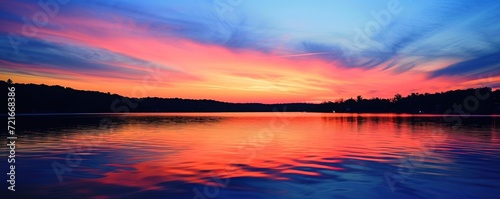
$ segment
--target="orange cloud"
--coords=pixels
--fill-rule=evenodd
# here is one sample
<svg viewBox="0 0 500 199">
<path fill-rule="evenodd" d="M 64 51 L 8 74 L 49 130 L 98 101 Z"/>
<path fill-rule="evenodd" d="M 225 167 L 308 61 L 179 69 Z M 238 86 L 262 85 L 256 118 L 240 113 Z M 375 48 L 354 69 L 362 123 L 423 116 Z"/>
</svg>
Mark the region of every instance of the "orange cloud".
<svg viewBox="0 0 500 199">
<path fill-rule="evenodd" d="M 116 74 L 126 68 L 151 72 L 143 77 L 113 78 L 103 78 L 103 73 L 99 77 L 91 74 L 74 74 L 64 69 L 43 69 L 37 72 L 58 75 L 63 74 L 73 82 L 59 80 L 57 76 L 30 75 L 17 75 L 18 82 L 45 83 L 49 82 L 82 89 L 117 93 L 128 96 L 150 96 L 212 99 L 233 102 L 263 102 L 267 103 L 286 102 L 315 102 L 345 98 L 361 95 L 365 97 L 392 97 L 395 93 L 408 94 L 412 92 L 432 92 L 456 88 L 455 84 L 456 78 L 427 79 L 425 71 L 412 70 L 397 74 L 391 70 L 382 70 L 383 66 L 369 69 L 344 67 L 339 63 L 334 63 L 312 57 L 284 57 L 269 53 L 264 53 L 253 50 L 232 50 L 222 46 L 200 43 L 184 39 L 162 35 L 157 32 L 150 32 L 142 26 L 129 22 L 124 25 L 88 18 L 65 17 L 67 18 L 54 18 L 53 22 L 59 29 L 40 28 L 36 37 L 45 41 L 66 43 L 93 48 L 104 49 L 117 53 L 169 67 L 150 69 L 146 66 L 135 66 L 121 63 L 112 63 L 116 67 Z M 146 93 L 133 92 L 134 88 L 154 83 L 155 87 L 149 86 Z M 37 71 L 32 67 L 26 66 L 27 71 Z"/>
</svg>

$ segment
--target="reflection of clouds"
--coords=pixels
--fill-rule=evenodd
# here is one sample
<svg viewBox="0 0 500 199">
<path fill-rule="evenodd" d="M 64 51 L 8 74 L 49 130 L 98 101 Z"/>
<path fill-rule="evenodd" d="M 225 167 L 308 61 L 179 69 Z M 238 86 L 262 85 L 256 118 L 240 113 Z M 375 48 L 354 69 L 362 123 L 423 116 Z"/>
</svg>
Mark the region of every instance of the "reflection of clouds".
<svg viewBox="0 0 500 199">
<path fill-rule="evenodd" d="M 223 121 L 226 117 L 196 116 L 166 116 L 160 113 L 156 115 L 152 113 L 150 114 L 116 114 L 108 115 L 104 114 L 96 115 L 57 115 L 29 116 L 19 117 L 19 120 L 23 122 L 26 126 L 23 130 L 23 134 L 29 134 L 28 139 L 32 139 L 35 141 L 42 137 L 58 137 L 70 135 L 88 134 L 89 136 L 103 133 L 107 134 L 117 132 L 130 125 L 143 125 L 154 126 L 164 128 L 171 130 L 179 130 L 191 125 L 198 124 L 204 124 L 217 123 Z M 110 127 L 114 130 L 100 129 L 100 123 L 103 118 L 108 118 L 111 122 Z"/>
<path fill-rule="evenodd" d="M 60 195 L 83 192 L 84 196 L 106 195 L 138 197 L 153 194 L 165 196 L 174 192 L 192 198 L 193 188 L 201 190 L 207 182 L 214 182 L 213 176 L 219 177 L 221 182 L 230 181 L 224 189 L 220 189 L 220 198 L 230 193 L 248 194 L 248 191 L 267 190 L 266 195 L 271 193 L 290 194 L 290 190 L 301 196 L 310 189 L 319 197 L 327 193 L 345 194 L 346 189 L 355 189 L 357 193 L 380 193 L 372 187 L 384 183 L 383 172 L 397 170 L 400 159 L 410 154 L 423 163 L 414 171 L 420 177 L 408 179 L 405 184 L 420 180 L 431 183 L 433 177 L 453 175 L 458 178 L 461 170 L 472 175 L 484 175 L 481 170 L 471 170 L 490 158 L 496 158 L 500 143 L 495 137 L 497 133 L 493 126 L 493 120 L 473 118 L 484 122 L 464 123 L 460 131 L 452 131 L 439 121 L 440 117 L 387 114 L 346 114 L 282 113 L 283 119 L 294 117 L 281 132 L 276 134 L 251 161 L 245 161 L 249 155 L 235 152 L 241 140 L 255 137 L 259 130 L 269 127 L 271 119 L 276 118 L 275 113 L 153 113 L 149 114 L 128 114 L 122 120 L 120 114 L 95 116 L 77 116 L 65 120 L 52 117 L 61 123 L 42 126 L 48 121 L 40 117 L 31 117 L 40 123 L 25 123 L 29 131 L 50 127 L 56 132 L 44 131 L 45 137 L 39 135 L 29 136 L 34 140 L 18 139 L 24 147 L 19 149 L 25 156 L 23 167 L 27 168 L 21 175 L 38 175 L 37 179 L 44 183 L 44 193 Z M 101 117 L 110 117 L 113 122 L 112 127 L 102 143 L 88 151 L 76 152 L 81 158 L 81 163 L 73 169 L 72 173 L 65 174 L 65 181 L 58 183 L 52 172 L 43 173 L 42 168 L 52 171 L 49 164 L 54 160 L 63 161 L 67 154 L 63 146 L 69 146 L 76 149 L 79 144 L 95 138 L 93 132 L 100 132 L 95 126 Z M 37 184 L 30 189 L 36 193 L 42 191 Z M 495 173 L 496 168 L 487 168 L 488 174 Z M 473 158 L 476 154 L 481 154 L 481 158 Z M 431 151 L 422 150 L 423 146 Z M 19 132 L 25 136 L 28 132 Z M 338 189 L 332 192 L 331 187 Z M 446 181 L 446 177 L 439 180 Z"/>
</svg>

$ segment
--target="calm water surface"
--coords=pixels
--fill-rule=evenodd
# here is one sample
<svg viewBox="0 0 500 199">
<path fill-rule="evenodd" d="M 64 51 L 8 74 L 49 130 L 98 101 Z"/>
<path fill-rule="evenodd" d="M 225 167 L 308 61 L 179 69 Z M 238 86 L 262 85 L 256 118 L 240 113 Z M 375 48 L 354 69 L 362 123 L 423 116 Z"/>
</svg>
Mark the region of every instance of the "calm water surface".
<svg viewBox="0 0 500 199">
<path fill-rule="evenodd" d="M 191 113 L 187 114 L 131 114 L 52 116 L 32 116 L 18 117 L 16 125 L 19 136 L 16 150 L 16 194 L 18 198 L 143 198 L 309 198 L 496 198 L 500 195 L 500 134 L 498 117 L 474 117 L 462 118 L 462 124 L 454 127 L 440 116 L 434 116 L 300 113 Z M 8 195 L 5 182 L 0 195 Z M 6 150 L 1 151 L 2 158 L 7 156 Z M 2 165 L 2 173 L 9 171 Z"/>
</svg>

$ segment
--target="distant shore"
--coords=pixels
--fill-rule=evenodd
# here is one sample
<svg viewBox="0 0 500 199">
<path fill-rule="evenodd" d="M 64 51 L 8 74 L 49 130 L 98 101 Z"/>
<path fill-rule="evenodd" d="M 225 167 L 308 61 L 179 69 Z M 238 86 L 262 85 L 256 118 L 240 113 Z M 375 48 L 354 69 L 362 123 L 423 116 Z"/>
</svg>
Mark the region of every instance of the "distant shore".
<svg viewBox="0 0 500 199">
<path fill-rule="evenodd" d="M 18 114 L 17 116 L 23 117 L 36 116 L 95 116 L 104 115 L 102 116 L 111 115 L 124 115 L 139 116 L 143 115 L 150 116 L 213 116 L 236 116 L 240 115 L 253 116 L 274 116 L 275 112 L 142 112 L 120 113 L 115 113 L 109 112 L 111 113 L 28 113 Z M 340 116 L 347 117 L 351 116 L 368 117 L 436 117 L 459 116 L 463 116 L 459 114 L 422 114 L 400 113 L 337 113 L 315 112 L 279 112 L 285 117 L 289 114 L 293 116 L 322 115 L 333 117 Z M 500 114 L 472 114 L 468 117 L 500 117 Z M 7 117 L 7 114 L 0 114 L 1 117 Z"/>
<path fill-rule="evenodd" d="M 493 90 L 487 87 L 481 88 L 472 88 L 464 90 L 456 90 L 430 94 L 413 93 L 404 97 L 396 93 L 393 98 L 388 99 L 380 98 L 365 99 L 361 96 L 348 99 L 340 99 L 334 102 L 328 101 L 319 104 L 307 103 L 288 103 L 274 104 L 252 103 L 231 103 L 205 99 L 160 98 L 156 97 L 134 98 L 104 92 L 76 90 L 68 87 L 31 84 L 9 84 L 4 81 L 0 81 L 0 87 L 14 86 L 16 90 L 16 115 L 49 115 L 94 114 L 125 113 L 207 113 L 216 112 L 221 113 L 250 112 L 301 112 L 324 113 L 366 113 L 423 114 L 456 115 L 464 116 L 471 115 L 491 115 L 500 114 L 500 90 Z M 1 89 L 0 95 L 7 96 L 7 89 Z"/>
</svg>

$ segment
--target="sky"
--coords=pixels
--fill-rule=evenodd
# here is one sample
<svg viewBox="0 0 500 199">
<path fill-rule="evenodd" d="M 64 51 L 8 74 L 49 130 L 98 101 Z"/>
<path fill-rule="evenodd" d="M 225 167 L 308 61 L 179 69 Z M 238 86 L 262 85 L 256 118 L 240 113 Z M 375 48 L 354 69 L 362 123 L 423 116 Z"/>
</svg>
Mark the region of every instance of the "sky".
<svg viewBox="0 0 500 199">
<path fill-rule="evenodd" d="M 457 89 L 484 87 L 500 88 L 500 1 L 416 0 L 343 1 L 317 0 L 302 1 L 294 0 L 166 0 L 162 1 L 116 0 L 101 1 L 93 0 L 7 0 L 0 3 L 0 80 L 11 79 L 15 82 L 64 86 L 84 90 L 94 90 L 134 97 L 152 96 L 170 98 L 211 99 L 229 102 L 251 102 L 272 103 L 333 101 L 357 96 L 391 98 L 396 94 L 431 93 Z"/>
</svg>

